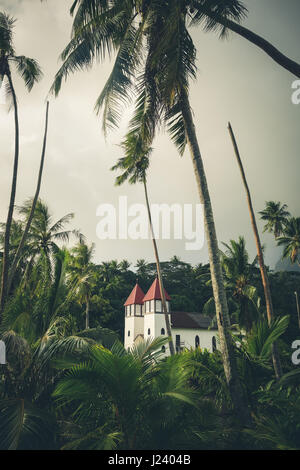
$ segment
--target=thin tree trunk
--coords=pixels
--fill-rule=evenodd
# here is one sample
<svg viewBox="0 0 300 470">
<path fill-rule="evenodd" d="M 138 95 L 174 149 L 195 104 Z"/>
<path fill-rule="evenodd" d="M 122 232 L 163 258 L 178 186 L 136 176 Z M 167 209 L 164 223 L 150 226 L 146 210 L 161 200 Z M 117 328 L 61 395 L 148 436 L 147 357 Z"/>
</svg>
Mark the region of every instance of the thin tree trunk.
<svg viewBox="0 0 300 470">
<path fill-rule="evenodd" d="M 256 244 L 257 252 L 261 275 L 263 285 L 266 304 L 268 323 L 270 325 L 274 318 L 274 314 L 269 282 L 266 269 L 264 262 L 264 258 L 259 235 L 256 222 L 255 214 L 253 208 L 250 192 L 247 182 L 241 159 L 235 137 L 230 123 L 228 123 L 228 127 L 237 160 L 241 174 L 246 193 L 251 222 L 254 234 Z M 277 380 L 281 378 L 282 372 L 281 365 L 276 343 L 274 343 L 272 347 L 272 356 L 274 369 Z"/>
<path fill-rule="evenodd" d="M 299 304 L 298 293 L 299 292 L 295 291 L 296 303 L 297 308 L 298 322 L 299 330 L 300 328 L 300 311 Z"/>
<path fill-rule="evenodd" d="M 181 110 L 185 124 L 187 139 L 191 154 L 200 200 L 203 205 L 205 230 L 208 248 L 211 275 L 220 343 L 221 350 L 225 374 L 230 394 L 236 414 L 239 416 L 241 423 L 247 424 L 250 420 L 250 416 L 246 398 L 242 388 L 238 374 L 232 339 L 229 331 L 230 323 L 227 301 L 224 286 L 222 269 L 220 260 L 220 256 L 210 197 L 205 172 L 201 155 L 197 139 L 196 132 L 188 97 L 187 92 L 182 89 L 181 100 Z"/>
<path fill-rule="evenodd" d="M 249 41 L 261 49 L 271 57 L 274 61 L 300 79 L 300 64 L 290 59 L 276 48 L 269 42 L 257 34 L 235 22 L 231 20 L 224 18 L 209 11 L 205 11 L 205 14 L 212 19 L 216 21 Z"/>
<path fill-rule="evenodd" d="M 87 295 L 86 302 L 86 324 L 85 328 L 88 329 L 89 329 L 89 299 Z"/>
<path fill-rule="evenodd" d="M 173 355 L 175 354 L 174 346 L 172 336 L 171 328 L 169 320 L 169 314 L 167 308 L 165 294 L 162 277 L 161 273 L 160 264 L 157 246 L 154 232 L 153 227 L 150 207 L 146 182 L 145 178 L 143 182 L 144 186 L 145 196 L 148 214 L 149 222 L 154 249 L 156 261 L 157 272 L 159 283 L 161 297 L 167 332 L 169 339 L 170 354 Z"/>
<path fill-rule="evenodd" d="M 35 195 L 32 204 L 30 212 L 23 234 L 15 255 L 11 269 L 9 275 L 8 286 L 7 291 L 9 295 L 11 287 L 22 251 L 29 232 L 34 214 L 40 191 L 41 184 L 44 164 L 46 147 L 48 126 L 48 120 L 49 102 L 47 102 L 46 109 L 45 129 L 43 145 L 40 165 L 37 184 Z"/>
<path fill-rule="evenodd" d="M 3 310 L 5 305 L 7 293 L 8 281 L 9 262 L 10 240 L 10 235 L 14 209 L 16 192 L 17 184 L 18 164 L 19 158 L 19 132 L 18 109 L 17 100 L 12 80 L 10 71 L 8 71 L 6 75 L 8 79 L 9 84 L 12 95 L 14 108 L 15 132 L 15 152 L 13 169 L 13 173 L 10 198 L 9 207 L 5 229 L 4 242 L 3 258 L 2 271 L 1 288 L 0 309 L 0 323 Z"/>
</svg>

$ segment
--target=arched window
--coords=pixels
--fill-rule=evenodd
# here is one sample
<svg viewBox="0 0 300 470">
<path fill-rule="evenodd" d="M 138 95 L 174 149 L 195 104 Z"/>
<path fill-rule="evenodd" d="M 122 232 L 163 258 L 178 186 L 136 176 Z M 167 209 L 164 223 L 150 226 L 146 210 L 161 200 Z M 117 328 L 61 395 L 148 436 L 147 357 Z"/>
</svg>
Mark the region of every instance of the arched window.
<svg viewBox="0 0 300 470">
<path fill-rule="evenodd" d="M 213 352 L 215 352 L 217 348 L 216 347 L 216 338 L 214 335 L 212 338 L 212 348 Z"/>
<path fill-rule="evenodd" d="M 195 348 L 198 348 L 200 345 L 200 340 L 198 335 L 196 335 L 195 340 Z"/>
<path fill-rule="evenodd" d="M 128 330 L 128 338 L 130 335 L 130 330 Z"/>
<path fill-rule="evenodd" d="M 181 348 L 180 345 L 180 335 L 176 335 L 176 352 L 179 353 Z"/>
<path fill-rule="evenodd" d="M 148 328 L 148 335 L 150 335 L 150 328 Z"/>
<path fill-rule="evenodd" d="M 165 346 L 162 346 L 162 351 L 164 354 L 166 349 Z"/>
<path fill-rule="evenodd" d="M 165 335 L 165 330 L 163 327 L 161 330 L 161 335 Z"/>
</svg>

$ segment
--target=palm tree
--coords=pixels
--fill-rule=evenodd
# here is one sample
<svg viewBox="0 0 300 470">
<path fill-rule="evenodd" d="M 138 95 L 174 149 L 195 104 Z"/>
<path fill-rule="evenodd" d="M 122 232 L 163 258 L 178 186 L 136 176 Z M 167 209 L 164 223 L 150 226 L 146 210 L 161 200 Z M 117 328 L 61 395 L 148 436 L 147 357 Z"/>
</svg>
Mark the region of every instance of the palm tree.
<svg viewBox="0 0 300 470">
<path fill-rule="evenodd" d="M 62 448 L 70 449 L 79 448 L 104 449 L 117 447 L 121 449 L 181 449 L 185 445 L 190 445 L 193 437 L 199 428 L 199 416 L 212 407 L 206 400 L 201 403 L 199 394 L 190 386 L 191 360 L 183 355 L 170 356 L 164 361 L 159 360 L 162 346 L 166 341 L 164 337 L 152 341 L 148 340 L 138 345 L 128 354 L 122 345 L 117 343 L 109 350 L 102 347 L 93 346 L 90 351 L 89 361 L 78 364 L 71 368 L 57 386 L 54 395 L 59 405 L 67 403 L 70 413 L 84 431 Z M 177 419 L 181 421 L 181 426 L 176 426 Z"/>
<path fill-rule="evenodd" d="M 195 63 L 196 51 L 191 37 L 187 29 L 187 12 L 186 4 L 180 0 L 165 2 L 158 0 L 147 2 L 116 1 L 104 3 L 93 0 L 79 1 L 73 3 L 72 13 L 76 12 L 73 24 L 72 39 L 62 54 L 63 64 L 56 75 L 52 90 L 58 95 L 63 80 L 72 72 L 90 67 L 95 58 L 101 59 L 112 50 L 116 51 L 116 60 L 111 74 L 96 104 L 96 110 L 104 109 L 103 120 L 104 129 L 117 126 L 121 113 L 120 105 L 130 98 L 135 76 L 138 76 L 136 109 L 130 124 L 130 130 L 127 136 L 129 144 L 133 142 L 150 149 L 158 125 L 161 121 L 165 122 L 172 139 L 182 154 L 188 142 L 201 203 L 204 207 L 204 219 L 221 348 L 223 355 L 226 378 L 237 410 L 242 421 L 247 421 L 249 417 L 237 371 L 232 342 L 229 332 L 229 321 L 228 308 L 224 286 L 214 219 L 206 177 L 199 147 L 188 93 L 189 79 L 196 77 L 196 67 Z M 239 18 L 241 14 L 238 2 L 233 2 L 233 6 L 226 9 L 228 16 Z"/>
<path fill-rule="evenodd" d="M 74 218 L 74 214 L 70 213 L 62 217 L 58 221 L 54 222 L 47 205 L 39 199 L 36 204 L 33 220 L 32 218 L 30 231 L 28 235 L 27 250 L 23 255 L 29 254 L 31 258 L 37 258 L 44 257 L 50 270 L 51 262 L 51 258 L 59 249 L 57 242 L 67 242 L 69 239 L 71 234 L 75 235 L 79 240 L 83 241 L 85 239 L 77 229 L 69 230 L 65 230 L 65 226 Z M 30 215 L 32 207 L 32 200 L 28 199 L 19 209 L 19 213 L 25 217 L 25 224 Z"/>
<path fill-rule="evenodd" d="M 132 135 L 123 142 L 123 147 L 125 151 L 125 157 L 119 159 L 116 165 L 112 166 L 112 170 L 121 170 L 124 172 L 116 178 L 116 184 L 120 185 L 128 180 L 130 184 L 135 184 L 138 182 L 143 184 L 147 209 L 149 223 L 153 245 L 156 262 L 157 275 L 158 277 L 161 297 L 167 332 L 169 339 L 170 354 L 174 355 L 175 351 L 173 342 L 168 310 L 167 307 L 165 294 L 157 245 L 152 222 L 151 212 L 147 187 L 147 180 L 146 176 L 149 165 L 149 158 L 151 153 L 151 149 L 145 148 L 141 141 L 142 140 L 136 140 L 134 135 Z"/>
<path fill-rule="evenodd" d="M 52 366 L 52 360 L 69 361 L 73 364 L 79 361 L 88 359 L 87 352 L 91 345 L 110 345 L 117 340 L 117 335 L 109 330 L 100 327 L 81 332 L 74 328 L 74 322 L 70 310 L 70 300 L 66 285 L 66 265 L 68 254 L 65 250 L 55 254 L 55 267 L 53 275 L 49 278 L 47 272 L 39 271 L 37 280 L 34 272 L 30 290 L 22 285 L 6 305 L 4 312 L 0 336 L 5 341 L 7 352 L 7 362 L 1 371 L 0 404 L 1 423 L 0 430 L 0 449 L 52 449 L 56 447 L 57 424 L 51 397 L 59 378 L 65 373 Z"/>
<path fill-rule="evenodd" d="M 143 278 L 147 276 L 148 272 L 148 264 L 146 260 L 144 259 L 138 259 L 135 266 L 137 269 L 137 276 L 143 277 Z"/>
<path fill-rule="evenodd" d="M 17 73 L 23 78 L 26 88 L 30 91 L 35 83 L 40 79 L 42 75 L 41 70 L 37 62 L 33 59 L 23 56 L 16 56 L 13 44 L 13 29 L 15 21 L 13 18 L 3 12 L 0 12 L 0 87 L 3 86 L 3 81 L 6 80 L 6 90 L 8 95 L 12 98 L 14 111 L 15 131 L 15 150 L 12 181 L 10 199 L 5 231 L 2 270 L 0 301 L 0 321 L 1 319 L 1 313 L 5 304 L 7 293 L 9 253 L 10 247 L 10 234 L 14 208 L 17 183 L 19 152 L 19 131 L 18 108 L 16 95 L 13 83 L 11 65 L 15 66 Z"/>
<path fill-rule="evenodd" d="M 95 267 L 92 260 L 94 249 L 94 245 L 89 246 L 84 243 L 79 243 L 71 251 L 72 255 L 70 259 L 70 263 L 68 268 L 70 275 L 70 279 L 71 291 L 76 293 L 78 300 L 81 304 L 85 303 L 86 308 L 85 313 L 86 317 L 85 328 L 89 330 L 89 318 L 90 302 L 92 290 L 95 284 Z"/>
<path fill-rule="evenodd" d="M 254 235 L 256 245 L 258 262 L 259 264 L 265 299 L 268 320 L 270 325 L 274 320 L 274 313 L 271 293 L 269 281 L 266 268 L 264 261 L 263 250 L 261 244 L 254 211 L 250 192 L 246 177 L 240 155 L 236 140 L 230 123 L 228 123 L 228 128 L 237 161 L 240 171 L 246 194 L 251 223 Z M 278 381 L 282 374 L 281 364 L 276 342 L 273 345 L 273 355 L 272 355 L 275 374 Z"/>
<path fill-rule="evenodd" d="M 248 11 L 243 2 L 234 0 L 217 1 L 211 0 L 191 0 L 189 3 L 189 13 L 191 17 L 191 24 L 194 25 L 202 24 L 205 30 L 212 31 L 220 31 L 220 37 L 222 38 L 226 36 L 229 30 L 234 32 L 259 48 L 263 51 L 278 64 L 296 76 L 300 78 L 300 65 L 296 62 L 290 59 L 270 43 L 262 37 L 250 30 L 240 24 L 241 19 L 246 18 Z M 238 15 L 235 14 L 234 9 L 238 12 Z"/>
<path fill-rule="evenodd" d="M 251 329 L 253 324 L 258 318 L 258 313 L 259 299 L 256 287 L 252 284 L 253 276 L 253 271 L 254 267 L 257 262 L 257 256 L 254 260 L 252 264 L 249 264 L 249 257 L 245 245 L 245 238 L 240 236 L 237 242 L 231 239 L 230 244 L 223 243 L 227 250 L 226 252 L 222 254 L 222 263 L 225 274 L 225 283 L 226 289 L 230 292 L 233 299 L 237 304 L 238 310 L 238 322 L 240 327 L 245 328 L 248 333 Z"/>
<path fill-rule="evenodd" d="M 291 217 L 286 222 L 283 234 L 277 239 L 278 246 L 284 246 L 283 257 L 285 258 L 289 258 L 293 264 L 297 262 L 299 266 L 300 264 L 300 217 L 297 218 Z"/>
<path fill-rule="evenodd" d="M 32 203 L 31 209 L 19 244 L 17 250 L 13 259 L 13 262 L 9 274 L 8 287 L 7 291 L 9 295 L 9 293 L 21 254 L 28 235 L 34 214 L 40 191 L 41 184 L 44 165 L 46 147 L 48 126 L 48 122 L 49 102 L 47 102 L 46 109 L 45 130 L 41 158 L 36 191 Z"/>
<path fill-rule="evenodd" d="M 131 265 L 131 263 L 130 263 L 125 259 L 120 262 L 119 267 L 122 273 L 126 273 L 129 269 Z"/>
<path fill-rule="evenodd" d="M 283 233 L 284 229 L 287 219 L 291 214 L 287 211 L 287 205 L 285 204 L 281 205 L 281 202 L 267 201 L 266 204 L 266 208 L 262 211 L 259 212 L 261 219 L 267 222 L 264 228 L 264 232 L 274 233 L 275 239 L 277 239 Z"/>
</svg>

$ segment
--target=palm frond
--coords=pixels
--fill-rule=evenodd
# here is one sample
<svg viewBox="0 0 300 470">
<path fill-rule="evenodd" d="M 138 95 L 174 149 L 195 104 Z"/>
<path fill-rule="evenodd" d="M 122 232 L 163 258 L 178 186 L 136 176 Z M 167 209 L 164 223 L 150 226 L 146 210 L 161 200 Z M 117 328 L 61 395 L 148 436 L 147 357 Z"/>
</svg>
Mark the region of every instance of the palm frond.
<svg viewBox="0 0 300 470">
<path fill-rule="evenodd" d="M 23 56 L 15 56 L 11 59 L 15 64 L 18 72 L 23 79 L 28 90 L 30 92 L 35 83 L 39 81 L 42 77 L 42 72 L 40 67 L 36 60 Z"/>
</svg>

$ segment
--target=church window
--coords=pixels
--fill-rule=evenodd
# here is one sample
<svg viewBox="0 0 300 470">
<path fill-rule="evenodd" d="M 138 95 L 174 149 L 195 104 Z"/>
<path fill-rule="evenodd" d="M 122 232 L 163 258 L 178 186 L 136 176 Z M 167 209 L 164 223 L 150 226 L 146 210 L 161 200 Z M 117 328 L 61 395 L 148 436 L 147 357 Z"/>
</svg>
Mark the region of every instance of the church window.
<svg viewBox="0 0 300 470">
<path fill-rule="evenodd" d="M 164 354 L 166 349 L 165 346 L 162 346 L 162 351 Z"/>
<path fill-rule="evenodd" d="M 165 330 L 163 327 L 161 330 L 161 335 L 165 335 Z"/>
<path fill-rule="evenodd" d="M 148 335 L 150 335 L 150 328 L 148 328 Z"/>
<path fill-rule="evenodd" d="M 161 300 L 156 300 L 156 311 L 158 312 L 162 312 L 162 304 Z"/>
<path fill-rule="evenodd" d="M 136 305 L 136 315 L 141 315 L 141 305 Z"/>
<path fill-rule="evenodd" d="M 130 335 L 130 330 L 128 330 L 128 338 Z"/>
<path fill-rule="evenodd" d="M 197 349 L 200 345 L 200 340 L 198 335 L 196 335 L 195 340 L 195 346 Z"/>
</svg>

